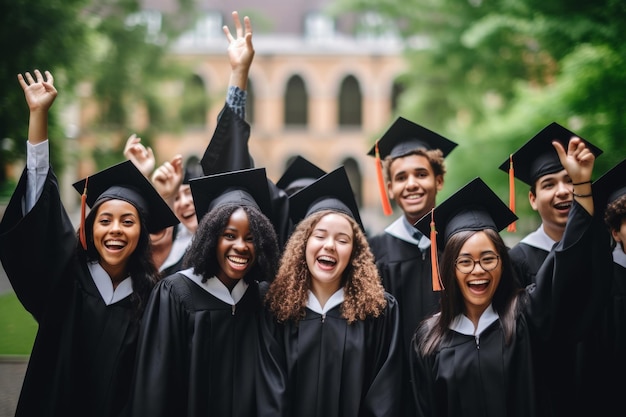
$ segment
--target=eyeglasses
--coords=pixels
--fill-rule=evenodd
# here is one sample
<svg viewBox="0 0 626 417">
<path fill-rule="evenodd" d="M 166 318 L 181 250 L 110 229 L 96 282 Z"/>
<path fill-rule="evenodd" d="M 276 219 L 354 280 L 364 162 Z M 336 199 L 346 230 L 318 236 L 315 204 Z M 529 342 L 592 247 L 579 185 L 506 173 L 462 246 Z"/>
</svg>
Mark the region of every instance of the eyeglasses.
<svg viewBox="0 0 626 417">
<path fill-rule="evenodd" d="M 480 264 L 481 268 L 485 271 L 489 271 L 493 270 L 498 266 L 499 262 L 499 256 L 492 254 L 488 254 L 482 256 L 479 260 L 475 260 L 468 256 L 462 256 L 457 258 L 455 262 L 456 269 L 460 272 L 466 274 L 470 274 L 474 270 L 476 263 Z"/>
</svg>

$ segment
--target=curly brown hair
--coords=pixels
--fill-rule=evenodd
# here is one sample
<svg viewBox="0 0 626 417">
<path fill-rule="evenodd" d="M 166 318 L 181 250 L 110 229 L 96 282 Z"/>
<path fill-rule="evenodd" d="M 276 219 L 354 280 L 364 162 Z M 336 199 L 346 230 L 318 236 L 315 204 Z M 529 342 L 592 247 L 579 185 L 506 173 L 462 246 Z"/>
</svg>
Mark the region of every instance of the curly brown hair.
<svg viewBox="0 0 626 417">
<path fill-rule="evenodd" d="M 278 273 L 275 279 L 270 285 L 265 300 L 266 305 L 280 322 L 291 320 L 297 323 L 305 317 L 305 310 L 312 278 L 307 265 L 305 252 L 308 240 L 320 219 L 330 213 L 340 214 L 350 221 L 353 232 L 354 240 L 350 263 L 343 272 L 342 285 L 344 289 L 344 300 L 342 306 L 342 316 L 350 323 L 360 320 L 364 320 L 367 316 L 378 317 L 386 306 L 383 287 L 368 243 L 365 235 L 356 221 L 348 215 L 330 210 L 323 210 L 312 214 L 299 223 L 290 237 L 287 243 L 281 259 Z"/>
<path fill-rule="evenodd" d="M 626 219 L 626 195 L 623 195 L 617 199 L 609 204 L 607 206 L 605 211 L 604 220 L 610 231 L 619 231 L 623 220 Z M 624 249 L 623 242 L 621 243 Z"/>
<path fill-rule="evenodd" d="M 444 155 L 442 151 L 438 149 L 425 150 L 421 148 L 416 148 L 415 150 L 394 158 L 395 157 L 388 156 L 382 161 L 387 182 L 391 180 L 390 166 L 393 161 L 399 158 L 403 158 L 412 155 L 424 156 L 429 162 L 433 170 L 435 177 L 440 175 L 444 176 L 446 172 Z"/>
</svg>

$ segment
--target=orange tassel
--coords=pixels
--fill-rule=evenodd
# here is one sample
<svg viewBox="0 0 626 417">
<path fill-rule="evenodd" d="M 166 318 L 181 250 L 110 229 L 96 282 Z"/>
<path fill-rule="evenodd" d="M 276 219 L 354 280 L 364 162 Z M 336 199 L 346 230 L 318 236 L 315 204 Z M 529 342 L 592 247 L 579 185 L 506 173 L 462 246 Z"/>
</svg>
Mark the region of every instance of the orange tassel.
<svg viewBox="0 0 626 417">
<path fill-rule="evenodd" d="M 383 212 L 387 217 L 393 213 L 386 189 L 386 186 L 382 170 L 382 164 L 379 152 L 378 140 L 375 145 L 375 155 L 376 169 L 380 195 L 383 207 Z"/>
<path fill-rule="evenodd" d="M 439 272 L 438 259 L 437 236 L 437 232 L 435 227 L 434 216 L 434 208 L 431 212 L 430 232 L 431 250 L 432 279 L 432 285 L 433 291 L 441 291 L 443 287 Z"/>
<path fill-rule="evenodd" d="M 85 219 L 86 205 L 87 191 L 88 177 L 86 177 L 85 183 L 84 190 L 81 196 L 81 216 L 80 221 L 79 236 L 80 242 L 84 250 L 86 250 L 87 246 L 85 230 Z"/>
<path fill-rule="evenodd" d="M 514 172 L 512 155 L 510 155 L 509 181 L 509 207 L 514 214 L 515 212 L 515 179 Z M 508 225 L 507 230 L 509 232 L 516 232 L 516 222 L 512 222 L 512 223 Z"/>
</svg>

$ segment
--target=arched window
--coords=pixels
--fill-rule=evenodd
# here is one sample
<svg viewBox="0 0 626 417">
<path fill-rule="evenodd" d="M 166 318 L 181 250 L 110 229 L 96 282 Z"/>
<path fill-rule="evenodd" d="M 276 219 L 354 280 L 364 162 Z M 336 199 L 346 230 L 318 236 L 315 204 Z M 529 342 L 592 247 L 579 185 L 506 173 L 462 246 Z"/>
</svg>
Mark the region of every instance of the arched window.
<svg viewBox="0 0 626 417">
<path fill-rule="evenodd" d="M 308 98 L 304 81 L 300 76 L 294 75 L 288 81 L 285 95 L 284 106 L 284 120 L 286 126 L 306 126 L 308 122 Z"/>
<path fill-rule="evenodd" d="M 339 125 L 342 127 L 350 127 L 361 126 L 362 122 L 362 96 L 358 82 L 355 77 L 350 75 L 348 76 L 342 81 L 339 94 Z"/>
<path fill-rule="evenodd" d="M 357 162 L 352 158 L 348 158 L 344 160 L 343 164 L 354 192 L 354 196 L 358 206 L 361 207 L 362 205 L 362 185 L 363 179 Z"/>
<path fill-rule="evenodd" d="M 180 113 L 180 118 L 185 125 L 196 127 L 200 126 L 205 127 L 208 108 L 208 99 L 203 80 L 197 75 L 193 75 L 184 81 L 184 85 L 183 98 Z"/>
</svg>

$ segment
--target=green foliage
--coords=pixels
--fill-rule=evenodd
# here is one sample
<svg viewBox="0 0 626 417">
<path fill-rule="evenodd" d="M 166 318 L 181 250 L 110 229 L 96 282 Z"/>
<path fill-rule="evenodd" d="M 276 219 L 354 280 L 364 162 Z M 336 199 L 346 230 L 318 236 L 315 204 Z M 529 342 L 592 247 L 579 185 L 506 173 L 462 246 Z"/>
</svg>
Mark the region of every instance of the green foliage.
<svg viewBox="0 0 626 417">
<path fill-rule="evenodd" d="M 613 0 L 584 1 L 580 0 L 503 0 L 494 2 L 482 0 L 340 0 L 334 5 L 333 12 L 377 12 L 397 27 L 405 42 L 408 68 L 403 80 L 405 89 L 399 101 L 399 113 L 449 137 L 461 145 L 447 159 L 448 172 L 442 198 L 475 176 L 481 176 L 504 197 L 508 195 L 507 175 L 497 168 L 515 150 L 551 121 L 559 122 L 606 151 L 596 162 L 596 178 L 625 157 L 623 137 L 626 133 L 626 121 L 623 117 L 626 106 L 626 47 L 623 41 L 623 30 L 626 19 L 626 2 Z M 527 201 L 528 186 L 517 186 L 516 199 L 522 216 L 530 213 Z M 427 47 L 414 48 L 412 40 L 417 36 L 428 39 Z"/>
<path fill-rule="evenodd" d="M 0 49 L 6 58 L 0 62 L 0 185 L 4 190 L 11 187 L 6 182 L 6 166 L 24 158 L 28 119 L 28 110 L 16 74 L 36 69 L 49 70 L 54 74 L 59 95 L 57 101 L 71 102 L 75 88 L 84 80 L 93 86 L 93 99 L 102 105 L 97 136 L 99 140 L 109 137 L 111 133 L 133 128 L 135 111 L 139 105 L 148 109 L 152 130 L 172 123 L 165 116 L 162 99 L 155 94 L 162 80 L 179 77 L 182 71 L 175 63 L 163 61 L 170 41 L 192 24 L 194 0 L 177 0 L 178 8 L 177 13 L 161 16 L 140 12 L 140 0 L 106 0 L 95 2 L 84 0 L 18 0 L 3 3 L 0 7 Z M 61 128 L 58 111 L 64 106 L 55 103 L 50 112 L 51 162 L 58 176 L 62 173 L 65 158 L 71 156 L 66 151 L 65 134 Z M 95 132 L 82 131 L 87 134 Z"/>
<path fill-rule="evenodd" d="M 3 3 L 0 7 L 0 50 L 5 58 L 0 61 L 0 141 L 0 185 L 5 182 L 5 165 L 24 157 L 28 118 L 28 111 L 22 90 L 17 81 L 17 74 L 36 69 L 52 71 L 56 75 L 63 75 L 72 79 L 79 73 L 80 64 L 85 58 L 86 51 L 83 42 L 87 29 L 86 24 L 77 18 L 87 2 L 86 0 L 17 0 Z M 52 152 L 52 158 L 58 172 L 62 171 L 61 153 Z M 50 118 L 50 126 L 58 125 L 56 110 L 53 106 Z"/>
<path fill-rule="evenodd" d="M 17 298 L 18 297 L 13 292 L 0 295 L 0 355 L 30 355 L 37 330 L 37 324 L 33 317 L 26 311 Z"/>
</svg>

